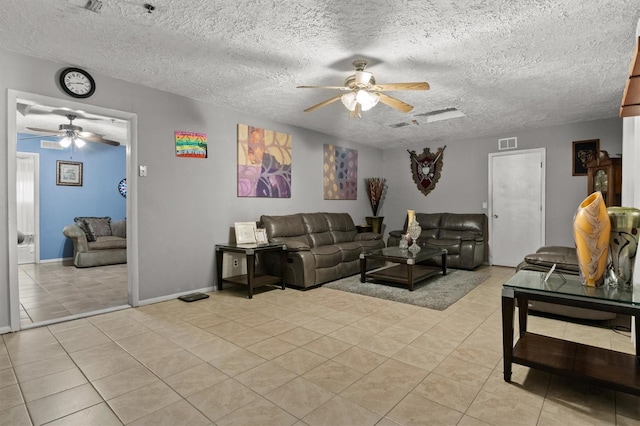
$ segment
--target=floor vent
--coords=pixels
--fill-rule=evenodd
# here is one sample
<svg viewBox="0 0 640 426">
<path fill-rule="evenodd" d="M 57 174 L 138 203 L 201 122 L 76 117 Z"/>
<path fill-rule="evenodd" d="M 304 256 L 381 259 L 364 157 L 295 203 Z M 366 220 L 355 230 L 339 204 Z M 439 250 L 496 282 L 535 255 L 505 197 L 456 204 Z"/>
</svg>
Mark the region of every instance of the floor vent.
<svg viewBox="0 0 640 426">
<path fill-rule="evenodd" d="M 498 150 L 502 150 L 515 149 L 517 148 L 517 139 L 516 137 L 512 137 L 510 138 L 503 138 L 498 140 Z"/>
<path fill-rule="evenodd" d="M 58 141 L 53 141 L 41 140 L 40 143 L 40 147 L 43 149 L 48 149 L 63 150 L 63 148 Z"/>
</svg>

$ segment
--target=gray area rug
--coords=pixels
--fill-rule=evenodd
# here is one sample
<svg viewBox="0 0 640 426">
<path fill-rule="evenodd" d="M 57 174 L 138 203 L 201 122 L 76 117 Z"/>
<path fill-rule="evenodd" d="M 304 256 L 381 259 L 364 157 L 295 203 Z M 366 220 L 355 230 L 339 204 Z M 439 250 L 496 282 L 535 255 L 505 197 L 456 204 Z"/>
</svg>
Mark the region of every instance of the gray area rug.
<svg viewBox="0 0 640 426">
<path fill-rule="evenodd" d="M 409 304 L 437 310 L 444 310 L 461 298 L 489 277 L 488 273 L 449 269 L 446 276 L 436 275 L 413 286 L 415 291 L 411 292 L 405 287 L 401 287 L 396 284 L 373 282 L 360 283 L 360 274 L 323 284 L 324 287 Z"/>
</svg>

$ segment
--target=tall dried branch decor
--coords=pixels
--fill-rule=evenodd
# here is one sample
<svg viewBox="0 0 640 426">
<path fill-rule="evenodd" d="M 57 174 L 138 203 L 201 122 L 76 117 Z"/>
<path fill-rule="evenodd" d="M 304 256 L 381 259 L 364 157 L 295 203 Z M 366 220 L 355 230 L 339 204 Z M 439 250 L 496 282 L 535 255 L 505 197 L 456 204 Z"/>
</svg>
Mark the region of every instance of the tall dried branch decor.
<svg viewBox="0 0 640 426">
<path fill-rule="evenodd" d="M 366 189 L 367 193 L 373 212 L 373 216 L 377 216 L 377 213 L 385 194 L 386 184 L 386 179 L 379 177 L 375 177 L 371 178 L 365 178 Z"/>
</svg>

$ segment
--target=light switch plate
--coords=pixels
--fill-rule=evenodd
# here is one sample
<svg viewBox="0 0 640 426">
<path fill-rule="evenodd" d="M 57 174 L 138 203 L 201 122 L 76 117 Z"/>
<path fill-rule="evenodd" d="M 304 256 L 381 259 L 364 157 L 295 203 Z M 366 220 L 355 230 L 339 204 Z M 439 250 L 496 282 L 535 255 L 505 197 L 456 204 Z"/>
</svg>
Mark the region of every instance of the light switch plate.
<svg viewBox="0 0 640 426">
<path fill-rule="evenodd" d="M 148 176 L 147 175 L 147 166 L 140 165 L 139 168 L 139 176 L 144 177 Z"/>
</svg>

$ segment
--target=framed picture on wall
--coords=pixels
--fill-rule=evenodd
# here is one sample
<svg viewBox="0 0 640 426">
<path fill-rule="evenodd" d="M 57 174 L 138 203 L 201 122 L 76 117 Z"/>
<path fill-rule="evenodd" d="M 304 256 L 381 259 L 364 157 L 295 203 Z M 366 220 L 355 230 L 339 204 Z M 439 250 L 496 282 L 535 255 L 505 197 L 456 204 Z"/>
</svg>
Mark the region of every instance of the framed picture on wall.
<svg viewBox="0 0 640 426">
<path fill-rule="evenodd" d="M 599 139 L 575 141 L 573 143 L 573 151 L 572 176 L 587 176 L 587 165 L 591 159 L 598 158 L 599 156 Z"/>
<path fill-rule="evenodd" d="M 56 185 L 73 186 L 82 186 L 83 182 L 83 162 L 74 162 L 57 160 L 56 163 L 57 170 L 56 175 Z"/>
</svg>

